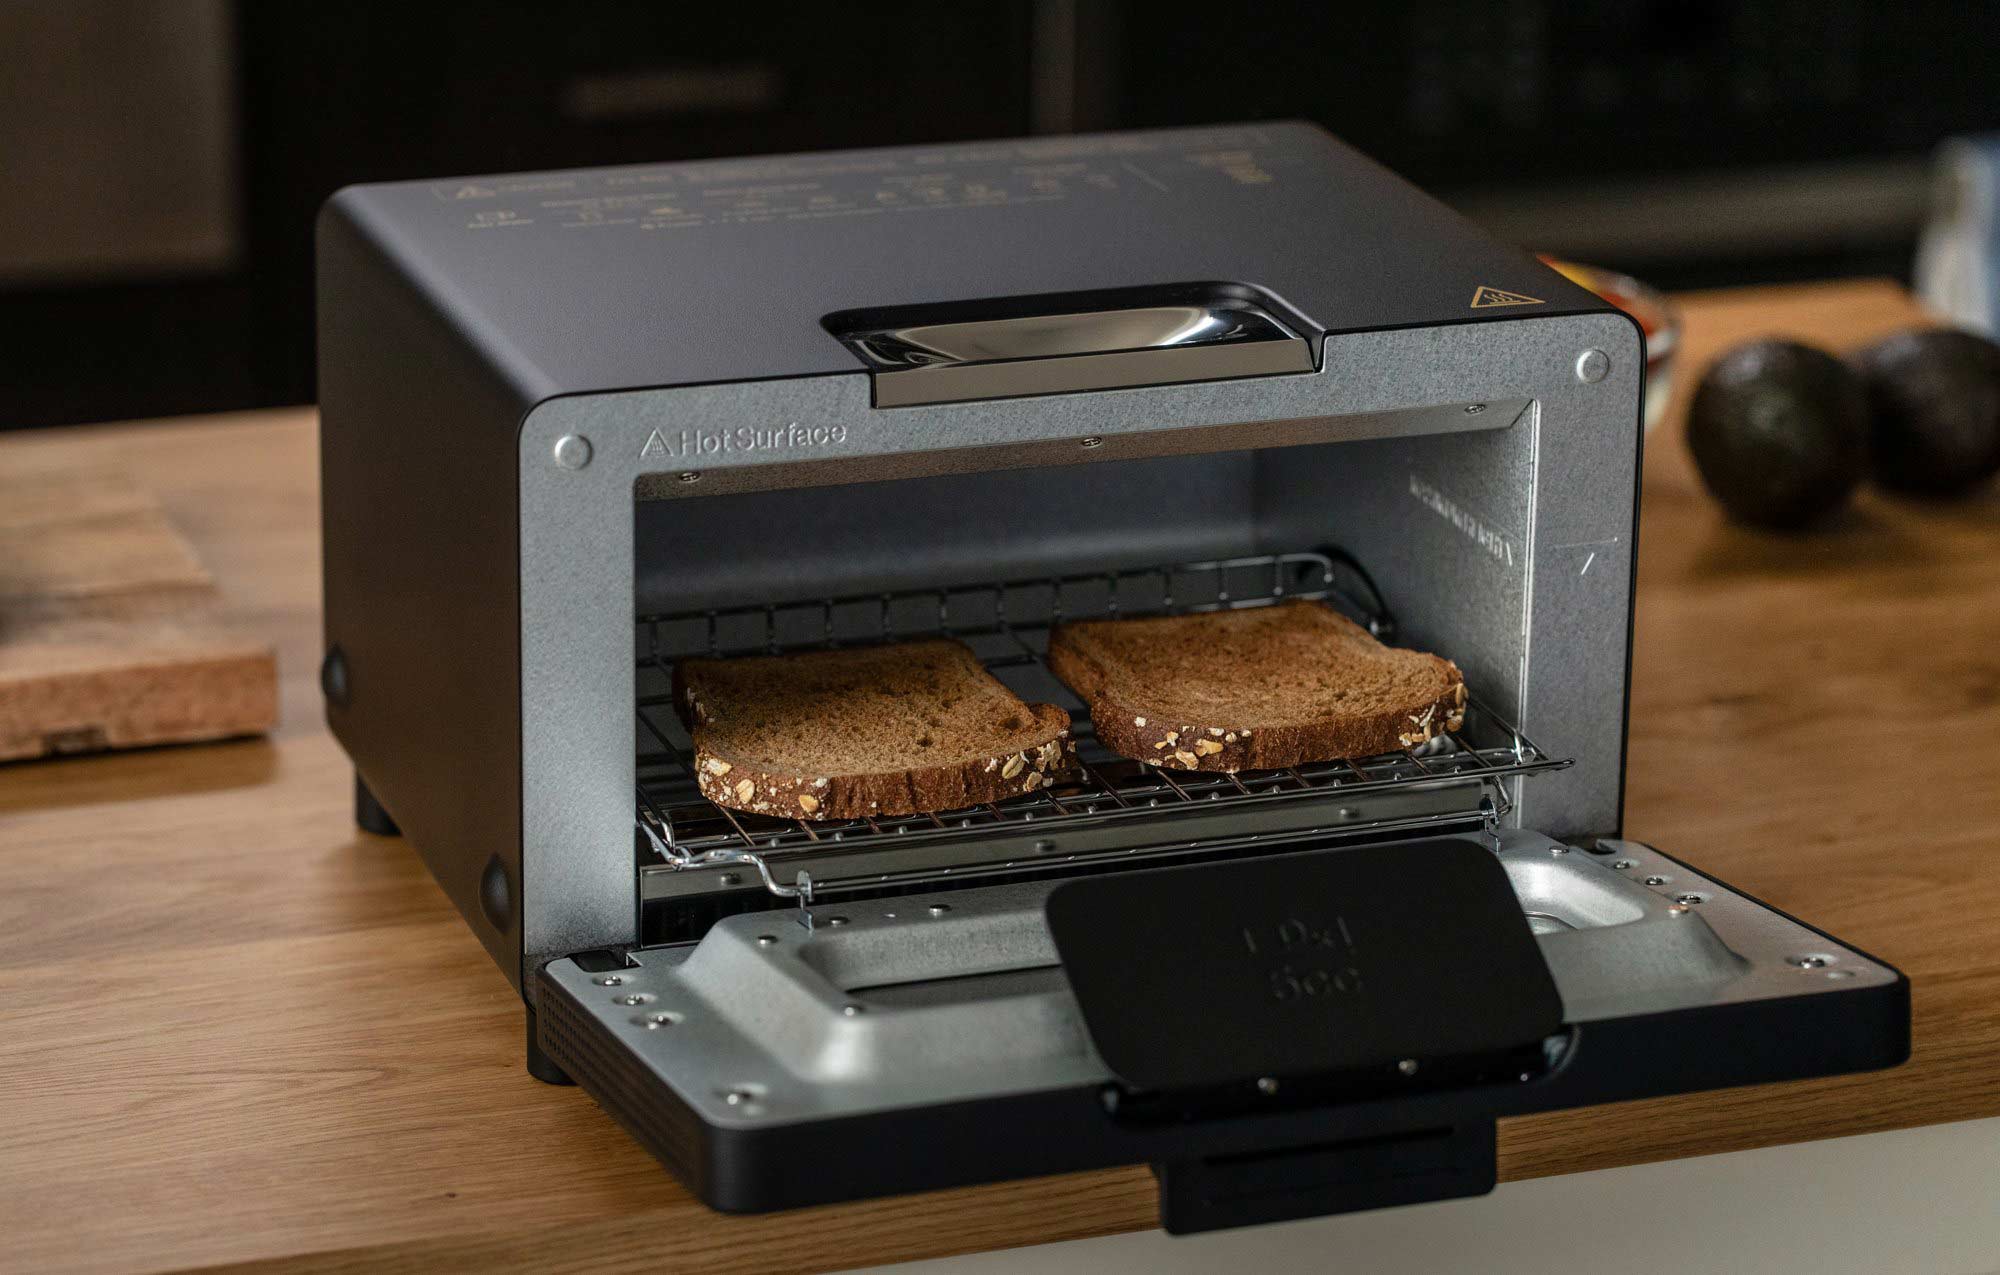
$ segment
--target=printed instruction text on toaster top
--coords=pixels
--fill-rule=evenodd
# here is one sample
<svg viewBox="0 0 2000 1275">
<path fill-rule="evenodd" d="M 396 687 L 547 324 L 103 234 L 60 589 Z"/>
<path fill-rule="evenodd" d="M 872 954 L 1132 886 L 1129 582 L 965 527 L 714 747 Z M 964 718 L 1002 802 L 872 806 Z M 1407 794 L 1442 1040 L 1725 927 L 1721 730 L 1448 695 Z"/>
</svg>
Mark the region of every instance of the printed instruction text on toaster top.
<svg viewBox="0 0 2000 1275">
<path fill-rule="evenodd" d="M 668 458 L 681 459 L 735 453 L 798 450 L 842 446 L 849 440 L 848 427 L 843 424 L 812 426 L 793 421 L 777 426 L 742 426 L 719 429 L 686 428 L 675 430 L 652 429 L 641 449 L 640 459 Z"/>
</svg>

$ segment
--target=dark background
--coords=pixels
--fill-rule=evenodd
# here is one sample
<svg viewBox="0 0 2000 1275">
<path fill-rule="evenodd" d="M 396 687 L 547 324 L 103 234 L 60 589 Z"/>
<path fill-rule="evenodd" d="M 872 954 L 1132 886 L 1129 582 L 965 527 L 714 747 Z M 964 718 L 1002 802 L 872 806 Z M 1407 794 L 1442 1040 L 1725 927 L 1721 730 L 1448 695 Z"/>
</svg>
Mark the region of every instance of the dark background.
<svg viewBox="0 0 2000 1275">
<path fill-rule="evenodd" d="M 0 428 L 309 402 L 312 397 L 311 223 L 318 202 L 347 182 L 835 147 L 1280 117 L 1312 118 L 1517 243 L 1615 267 L 1671 288 L 1870 273 L 1906 276 L 1925 209 L 1928 155 L 1944 136 L 2000 127 L 1995 8 L 1983 3 L 1884 4 L 1868 0 L 1426 0 L 1403 3 L 1166 4 L 1123 0 L 834 4 L 361 0 L 329 5 L 232 0 L 7 0 L 0 16 Z"/>
</svg>

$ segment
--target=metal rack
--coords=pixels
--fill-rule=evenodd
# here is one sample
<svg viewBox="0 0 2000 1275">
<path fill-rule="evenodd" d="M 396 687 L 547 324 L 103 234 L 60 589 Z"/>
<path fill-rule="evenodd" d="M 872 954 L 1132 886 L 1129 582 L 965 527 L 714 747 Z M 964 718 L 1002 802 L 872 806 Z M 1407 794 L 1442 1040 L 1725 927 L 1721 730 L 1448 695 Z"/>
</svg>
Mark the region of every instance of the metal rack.
<svg viewBox="0 0 2000 1275">
<path fill-rule="evenodd" d="M 1233 774 L 1169 770 L 1122 758 L 1098 744 L 1086 710 L 1043 664 L 1050 628 L 1066 619 L 1163 614 L 1270 605 L 1293 598 L 1328 601 L 1385 638 L 1394 624 L 1365 570 L 1344 553 L 1331 549 L 1167 565 L 1089 574 L 638 617 L 638 815 L 649 873 L 748 866 L 771 894 L 805 900 L 837 878 L 880 882 L 1014 866 L 1022 860 L 1141 853 L 1149 846 L 1192 849 L 1217 828 L 1256 828 L 1254 836 L 1311 828 L 1316 821 L 1349 829 L 1372 820 L 1436 821 L 1477 811 L 1492 823 L 1508 811 L 1510 777 L 1564 767 L 1474 696 L 1462 728 L 1413 749 L 1363 758 Z M 671 704 L 672 665 L 683 656 L 759 654 L 937 636 L 964 640 L 992 672 L 1028 699 L 1060 703 L 1071 711 L 1081 771 L 1074 779 L 1019 797 L 951 812 L 833 822 L 782 819 L 730 811 L 700 797 L 690 741 Z M 1453 799 L 1385 802 L 1390 795 L 1444 790 Z M 1340 586 L 1347 581 L 1368 596 L 1364 606 Z M 724 884 L 742 884 L 741 873 L 728 873 Z"/>
</svg>

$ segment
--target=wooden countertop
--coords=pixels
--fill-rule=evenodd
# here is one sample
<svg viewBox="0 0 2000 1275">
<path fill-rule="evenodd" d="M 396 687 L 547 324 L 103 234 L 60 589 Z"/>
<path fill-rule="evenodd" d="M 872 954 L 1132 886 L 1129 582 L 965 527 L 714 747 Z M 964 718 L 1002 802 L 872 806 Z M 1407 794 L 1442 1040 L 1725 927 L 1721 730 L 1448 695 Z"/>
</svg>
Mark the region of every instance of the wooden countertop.
<svg viewBox="0 0 2000 1275">
<path fill-rule="evenodd" d="M 753 1218 L 715 1216 L 691 1199 L 578 1090 L 542 1087 L 522 1071 L 519 1002 L 405 845 L 352 830 L 347 763 L 320 723 L 315 419 L 304 409 L 0 439 L 0 468 L 33 454 L 121 460 L 141 470 L 216 574 L 240 619 L 279 644 L 283 726 L 268 740 L 0 767 L 0 1270 L 161 1270 L 282 1259 L 309 1269 L 742 1271 L 766 1275 L 1002 1247 L 1153 1225 L 1154 1183 L 1141 1167 Z M 1503 1123 L 1500 1173 L 1514 1179 L 2000 1113 L 2000 567 L 2000 492 L 1942 507 L 1865 497 L 1840 526 L 1812 537 L 1778 538 L 1727 527 L 1696 486 L 1674 417 L 1647 450 L 1627 830 L 1900 966 L 1915 980 L 1915 1057 L 1892 1073 L 1588 1109 Z M 1860 283 L 1687 296 L 1681 390 L 1715 349 L 1755 333 L 1789 332 L 1848 347 L 1919 316 L 1890 284 Z"/>
</svg>

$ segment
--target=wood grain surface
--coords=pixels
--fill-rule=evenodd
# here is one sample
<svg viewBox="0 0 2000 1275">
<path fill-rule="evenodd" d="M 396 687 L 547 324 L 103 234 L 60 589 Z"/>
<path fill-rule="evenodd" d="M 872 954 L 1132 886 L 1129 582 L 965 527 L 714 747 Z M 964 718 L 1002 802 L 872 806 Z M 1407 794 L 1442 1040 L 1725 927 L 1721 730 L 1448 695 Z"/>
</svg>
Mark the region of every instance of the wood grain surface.
<svg viewBox="0 0 2000 1275">
<path fill-rule="evenodd" d="M 348 767 L 319 724 L 314 422 L 306 412 L 21 437 L 0 442 L 0 463 L 138 461 L 245 621 L 280 647 L 284 722 L 271 740 L 43 762 L 0 772 L 0 1270 L 132 1270 L 267 1264 L 307 1270 L 799 1272 L 1098 1234 L 1153 1224 L 1152 1182 L 1137 1167 L 747 1219 L 717 1216 L 693 1201 L 577 1090 L 541 1087 L 520 1069 L 520 1008 L 498 972 L 401 842 L 357 835 L 348 819 Z M 1632 720 L 1628 830 L 1899 965 L 1915 980 L 1916 1056 L 1902 1069 L 1870 1076 L 1651 1101 L 1505 1122 L 1501 1174 L 1512 1179 L 2000 1113 L 2000 554 L 2000 496 L 1932 507 L 1868 496 L 1835 529 L 1805 538 L 1731 529 L 1696 488 L 1673 418 L 1648 446 Z M 1757 333 L 1788 332 L 1848 346 L 1919 317 L 1894 287 L 1867 283 L 1688 297 L 1684 380 L 1718 346 Z"/>
<path fill-rule="evenodd" d="M 277 713 L 275 654 L 268 642 L 236 632 L 215 615 L 219 590 L 190 543 L 177 531 L 153 495 L 120 464 L 71 464 L 58 454 L 18 457 L 0 470 L 0 761 L 157 744 L 219 739 L 266 731 Z"/>
</svg>

